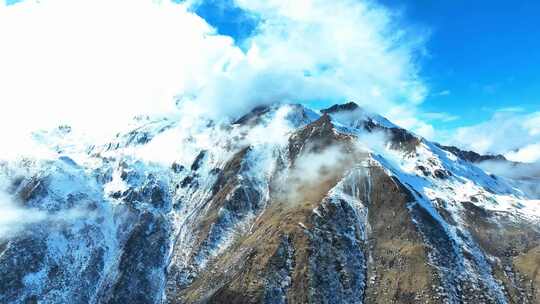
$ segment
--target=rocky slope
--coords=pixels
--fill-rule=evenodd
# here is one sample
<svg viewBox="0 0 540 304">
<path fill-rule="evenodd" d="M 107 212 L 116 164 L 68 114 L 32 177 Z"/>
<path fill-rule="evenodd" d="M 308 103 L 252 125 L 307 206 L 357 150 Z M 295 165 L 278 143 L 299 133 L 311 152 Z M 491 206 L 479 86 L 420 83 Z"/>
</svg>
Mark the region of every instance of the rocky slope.
<svg viewBox="0 0 540 304">
<path fill-rule="evenodd" d="M 199 118 L 140 119 L 132 129 L 103 144 L 82 145 L 66 126 L 52 133 L 38 133 L 35 138 L 55 152 L 54 157 L 24 159 L 0 163 L 0 173 L 10 206 L 21 212 L 19 224 L 0 236 L 0 303 L 540 303 L 540 203 L 501 177 L 487 174 L 457 153 L 415 135 L 351 103 L 316 112 L 300 105 L 261 106 L 231 123 Z"/>
</svg>

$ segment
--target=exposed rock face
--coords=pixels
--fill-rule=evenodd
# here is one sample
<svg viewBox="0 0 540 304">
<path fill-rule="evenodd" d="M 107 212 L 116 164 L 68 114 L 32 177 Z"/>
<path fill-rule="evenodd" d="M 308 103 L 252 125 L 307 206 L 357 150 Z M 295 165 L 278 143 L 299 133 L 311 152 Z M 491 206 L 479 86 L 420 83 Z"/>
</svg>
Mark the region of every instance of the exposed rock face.
<svg viewBox="0 0 540 304">
<path fill-rule="evenodd" d="M 15 201 L 29 212 L 45 212 L 43 218 L 27 224 L 21 231 L 0 240 L 0 303 L 440 303 L 540 303 L 540 205 L 501 180 L 491 177 L 477 167 L 393 124 L 381 117 L 363 112 L 356 104 L 350 103 L 323 110 L 321 115 L 299 105 L 258 107 L 232 124 L 205 123 L 201 132 L 173 144 L 188 147 L 191 156 L 165 165 L 155 164 L 126 154 L 124 148 L 149 145 L 163 132 L 175 129 L 176 123 L 164 121 L 148 123 L 108 144 L 84 151 L 84 163 L 79 156 L 39 162 L 24 174 L 4 174 L 13 180 L 9 190 Z M 388 142 L 386 151 L 373 151 L 359 144 L 369 132 L 382 132 Z M 205 145 L 197 145 L 195 138 L 205 138 Z"/>
</svg>

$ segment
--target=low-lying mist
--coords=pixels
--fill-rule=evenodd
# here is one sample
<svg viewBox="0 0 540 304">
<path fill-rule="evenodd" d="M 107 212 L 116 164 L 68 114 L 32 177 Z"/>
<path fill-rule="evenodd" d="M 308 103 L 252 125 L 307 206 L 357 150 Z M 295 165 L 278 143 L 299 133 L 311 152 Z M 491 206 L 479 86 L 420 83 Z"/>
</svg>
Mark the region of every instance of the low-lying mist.
<svg viewBox="0 0 540 304">
<path fill-rule="evenodd" d="M 19 189 L 19 186 L 28 181 L 31 180 L 30 176 L 34 176 L 35 172 L 30 167 L 22 168 L 23 164 L 16 162 L 8 166 L 0 163 L 0 240 L 13 238 L 25 233 L 30 233 L 33 231 L 29 227 L 36 224 L 47 224 L 48 229 L 56 226 L 54 225 L 63 225 L 82 218 L 93 218 L 94 213 L 87 208 L 86 202 L 82 202 L 79 205 L 67 208 L 63 208 L 62 201 L 55 202 L 56 206 L 50 210 L 36 206 L 25 199 L 25 195 L 36 190 L 31 187 L 27 189 Z M 36 197 L 37 200 L 45 199 L 45 197 Z M 23 194 L 26 190 L 27 194 Z"/>
<path fill-rule="evenodd" d="M 47 219 L 47 212 L 29 208 L 24 208 L 14 201 L 12 196 L 0 190 L 0 239 L 2 239 L 14 236 L 21 232 L 27 225 L 35 223 L 41 222 Z"/>
<path fill-rule="evenodd" d="M 540 162 L 528 163 L 521 163 L 506 161 L 485 161 L 476 165 L 484 170 L 493 174 L 512 180 L 517 187 L 530 197 L 536 199 L 540 199 Z"/>
</svg>

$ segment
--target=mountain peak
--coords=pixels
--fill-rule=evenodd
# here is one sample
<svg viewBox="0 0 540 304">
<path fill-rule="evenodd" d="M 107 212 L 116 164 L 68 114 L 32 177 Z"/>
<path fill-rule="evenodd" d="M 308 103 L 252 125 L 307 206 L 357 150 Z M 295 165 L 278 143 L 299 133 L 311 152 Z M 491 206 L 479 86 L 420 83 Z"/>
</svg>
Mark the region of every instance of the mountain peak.
<svg viewBox="0 0 540 304">
<path fill-rule="evenodd" d="M 348 111 L 352 111 L 360 108 L 360 106 L 354 102 L 346 102 L 348 103 L 340 104 L 336 104 L 331 106 L 331 107 L 324 109 L 321 110 L 321 113 L 328 113 L 328 114 L 341 112 Z"/>
</svg>

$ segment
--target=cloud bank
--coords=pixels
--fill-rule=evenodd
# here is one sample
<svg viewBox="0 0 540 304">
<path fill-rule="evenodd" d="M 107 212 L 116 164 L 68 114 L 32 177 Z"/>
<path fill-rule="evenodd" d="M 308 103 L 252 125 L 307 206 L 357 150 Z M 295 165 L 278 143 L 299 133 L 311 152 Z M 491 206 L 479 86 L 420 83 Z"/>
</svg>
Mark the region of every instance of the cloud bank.
<svg viewBox="0 0 540 304">
<path fill-rule="evenodd" d="M 308 103 L 316 101 L 341 102 L 352 99 L 376 111 L 386 112 L 398 104 L 414 105 L 422 102 L 426 89 L 418 76 L 414 57 L 421 45 L 421 39 L 414 39 L 406 32 L 397 30 L 390 12 L 381 7 L 359 1 L 304 1 L 300 2 L 284 1 L 234 1 L 240 8 L 259 17 L 261 21 L 254 35 L 247 40 L 248 50 L 208 82 L 207 89 L 202 91 L 199 96 L 202 102 L 234 112 L 259 103 L 290 101 Z M 221 106 L 225 101 L 228 106 Z"/>
<path fill-rule="evenodd" d="M 213 35 L 214 31 L 205 21 L 188 11 L 185 5 L 178 5 L 167 1 L 121 0 L 115 1 L 47 0 L 43 1 L 24 1 L 10 6 L 0 5 L 0 39 L 2 43 L 0 50 L 0 73 L 2 113 L 0 118 L 2 130 L 26 130 L 68 124 L 96 133 L 106 133 L 123 126 L 136 114 L 161 113 L 174 110 L 174 96 L 191 86 L 196 86 L 233 53 L 238 52 L 231 38 Z"/>
<path fill-rule="evenodd" d="M 458 129 L 450 143 L 481 153 L 502 154 L 511 161 L 530 162 L 540 161 L 540 112 L 529 113 L 503 110 L 497 112 L 487 121 L 475 125 L 459 128 Z"/>
<path fill-rule="evenodd" d="M 27 0 L 10 6 L 0 5 L 0 76 L 1 90 L 0 131 L 5 143 L 0 150 L 0 159 L 16 157 L 22 151 L 37 151 L 36 147 L 23 134 L 36 129 L 68 124 L 91 135 L 111 135 L 126 127 L 133 116 L 140 114 L 170 114 L 178 111 L 177 103 L 184 113 L 209 115 L 213 117 L 237 117 L 260 103 L 297 102 L 315 106 L 352 100 L 371 111 L 380 113 L 397 124 L 428 138 L 434 138 L 438 133 L 431 123 L 455 121 L 458 117 L 444 113 L 424 113 L 419 108 L 429 92 L 420 76 L 418 60 L 423 55 L 426 33 L 416 29 L 404 27 L 395 13 L 371 1 L 341 0 L 332 1 L 312 0 L 295 1 L 277 0 L 227 0 L 222 5 L 234 5 L 234 12 L 244 13 L 259 23 L 243 37 L 240 48 L 231 37 L 222 35 L 205 20 L 195 13 L 205 0 L 191 0 L 182 2 L 142 0 L 51 0 L 35 1 Z M 511 160 L 533 162 L 540 158 L 540 112 L 499 111 L 489 121 L 457 129 L 456 135 L 443 141 L 482 153 L 502 153 Z M 450 95 L 448 89 L 431 95 Z"/>
<path fill-rule="evenodd" d="M 175 3 L 169 1 L 129 0 L 106 1 L 62 0 L 27 1 L 0 7 L 0 36 L 3 46 L 0 50 L 0 99 L 3 109 L 0 119 L 0 130 L 13 140 L 19 138 L 18 132 L 66 124 L 97 134 L 108 134 L 126 125 L 132 116 L 143 113 L 168 113 L 176 111 L 175 100 L 197 105 L 199 110 L 217 116 L 239 115 L 258 104 L 275 102 L 330 103 L 353 100 L 374 111 L 384 113 L 399 124 L 425 135 L 433 131 L 431 126 L 416 118 L 417 108 L 428 92 L 418 73 L 417 59 L 423 48 L 424 34 L 402 28 L 391 11 L 367 1 L 338 0 L 329 2 L 316 0 L 296 1 L 275 0 L 267 1 L 233 1 L 238 8 L 257 17 L 260 24 L 239 48 L 231 37 L 218 35 L 215 29 L 191 10 L 198 0 Z"/>
</svg>

